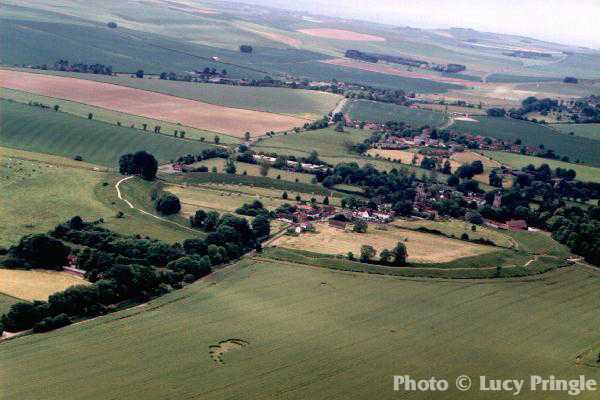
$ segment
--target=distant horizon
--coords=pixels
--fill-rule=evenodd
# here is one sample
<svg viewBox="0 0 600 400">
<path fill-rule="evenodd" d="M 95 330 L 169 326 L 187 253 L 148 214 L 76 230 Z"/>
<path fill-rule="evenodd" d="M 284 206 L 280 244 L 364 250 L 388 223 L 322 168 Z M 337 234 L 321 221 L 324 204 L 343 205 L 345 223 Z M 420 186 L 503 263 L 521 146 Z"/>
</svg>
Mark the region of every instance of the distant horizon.
<svg viewBox="0 0 600 400">
<path fill-rule="evenodd" d="M 456 0 L 451 4 L 443 0 L 420 0 L 416 1 L 398 0 L 378 0 L 367 3 L 360 0 L 346 0 L 342 6 L 339 1 L 327 0 L 297 0 L 291 3 L 286 0 L 238 0 L 241 2 L 318 15 L 380 23 L 402 27 L 406 26 L 424 29 L 448 29 L 452 28 L 471 29 L 481 32 L 522 36 L 568 46 L 584 47 L 600 51 L 600 7 L 600 1 L 590 0 L 579 0 L 575 6 L 564 0 L 489 0 L 485 2 L 477 2 L 470 0 Z"/>
</svg>

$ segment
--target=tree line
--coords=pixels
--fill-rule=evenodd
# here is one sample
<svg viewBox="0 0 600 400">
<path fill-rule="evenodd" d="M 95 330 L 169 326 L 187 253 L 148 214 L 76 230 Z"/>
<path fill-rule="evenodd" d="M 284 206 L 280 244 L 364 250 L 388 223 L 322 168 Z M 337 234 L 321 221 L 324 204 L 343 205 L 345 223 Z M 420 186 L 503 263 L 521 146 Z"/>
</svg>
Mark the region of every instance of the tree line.
<svg viewBox="0 0 600 400">
<path fill-rule="evenodd" d="M 4 330 L 12 332 L 32 329 L 36 332 L 48 331 L 68 324 L 75 320 L 106 314 L 120 304 L 130 304 L 142 302 L 180 288 L 210 273 L 213 267 L 239 258 L 247 251 L 260 247 L 260 242 L 269 236 L 268 224 L 256 217 L 251 228 L 246 219 L 229 214 L 219 215 L 212 214 L 201 221 L 202 228 L 209 232 L 205 239 L 187 239 L 180 243 L 171 244 L 147 238 L 120 235 L 100 226 L 101 221 L 87 222 L 76 216 L 47 234 L 36 234 L 23 237 L 17 245 L 8 249 L 8 257 L 2 262 L 5 268 L 49 268 L 59 270 L 68 263 L 68 257 L 73 254 L 77 259 L 77 267 L 85 271 L 85 277 L 93 284 L 75 286 L 51 295 L 47 301 L 21 302 L 14 304 L 7 313 L 0 317 L 0 332 Z"/>
</svg>

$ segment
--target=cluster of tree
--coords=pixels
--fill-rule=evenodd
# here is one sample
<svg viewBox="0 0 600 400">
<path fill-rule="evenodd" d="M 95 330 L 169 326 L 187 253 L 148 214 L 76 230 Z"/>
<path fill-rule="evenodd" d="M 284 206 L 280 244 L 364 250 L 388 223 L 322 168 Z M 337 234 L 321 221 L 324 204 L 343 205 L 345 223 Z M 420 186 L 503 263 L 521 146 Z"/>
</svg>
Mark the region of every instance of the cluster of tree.
<svg viewBox="0 0 600 400">
<path fill-rule="evenodd" d="M 571 120 L 576 123 L 600 123 L 600 96 L 593 95 L 586 98 L 575 101 L 570 109 L 571 113 Z"/>
<path fill-rule="evenodd" d="M 476 160 L 471 163 L 462 165 L 458 167 L 455 173 L 460 179 L 470 179 L 477 175 L 484 173 L 484 167 L 482 161 Z"/>
<path fill-rule="evenodd" d="M 268 213 L 259 213 L 253 221 L 251 226 L 245 218 L 237 217 L 231 214 L 225 214 L 221 215 L 215 211 L 206 212 L 200 208 L 190 219 L 190 225 L 195 228 L 201 229 L 208 233 L 206 240 L 209 243 L 231 243 L 235 244 L 243 249 L 248 249 L 255 248 L 259 243 L 270 235 L 270 226 Z"/>
<path fill-rule="evenodd" d="M 212 147 L 203 150 L 199 153 L 195 155 L 190 154 L 180 157 L 176 161 L 176 163 L 189 165 L 199 161 L 207 160 L 215 158 L 229 158 L 229 153 L 227 149 L 219 147 Z"/>
<path fill-rule="evenodd" d="M 52 69 L 58 71 L 64 71 L 84 73 L 98 74 L 105 75 L 113 75 L 113 70 L 112 66 L 96 63 L 92 64 L 82 63 L 78 63 L 72 64 L 67 60 L 61 59 L 55 62 Z"/>
<path fill-rule="evenodd" d="M 546 116 L 549 112 L 558 110 L 562 109 L 560 108 L 558 100 L 547 98 L 539 99 L 533 96 L 530 96 L 523 100 L 521 108 L 517 110 L 517 113 L 522 115 L 526 114 L 530 112 L 538 112 Z M 511 114 L 515 114 L 514 113 L 511 109 Z"/>
<path fill-rule="evenodd" d="M 175 195 L 171 193 L 167 192 L 162 192 L 158 197 L 155 202 L 155 209 L 160 213 L 164 215 L 170 215 L 179 213 L 181 209 L 181 204 L 179 198 Z"/>
<path fill-rule="evenodd" d="M 205 67 L 206 68 L 194 70 L 193 73 L 187 73 L 179 74 L 175 72 L 164 72 L 164 71 L 159 74 L 159 78 L 162 80 L 180 81 L 187 82 L 204 82 L 208 80 L 206 79 L 217 77 L 225 78 L 229 75 L 226 69 L 219 71 L 215 68 Z"/>
<path fill-rule="evenodd" d="M 379 171 L 369 164 L 366 164 L 361 167 L 356 163 L 341 163 L 337 165 L 332 169 L 316 175 L 317 181 L 321 182 L 325 187 L 332 187 L 337 184 L 348 184 L 358 186 L 363 188 L 365 196 L 382 202 L 395 204 L 398 201 L 414 199 L 416 179 L 414 175 L 406 175 L 393 168 L 390 172 L 383 172 Z"/>
<path fill-rule="evenodd" d="M 377 251 L 370 245 L 365 245 L 361 246 L 360 257 L 360 261 L 364 263 L 373 263 L 381 265 L 398 266 L 405 266 L 408 255 L 406 247 L 403 242 L 398 242 L 396 246 L 392 250 L 384 249 L 379 253 L 379 260 L 374 260 Z M 347 254 L 350 260 L 354 260 L 354 256 L 351 252 Z"/>
<path fill-rule="evenodd" d="M 139 175 L 146 180 L 151 180 L 155 179 L 158 168 L 158 163 L 152 154 L 148 153 L 145 151 L 139 151 L 133 154 L 128 153 L 121 156 L 119 160 L 119 172 L 124 175 Z"/>
<path fill-rule="evenodd" d="M 402 105 L 406 105 L 408 100 L 406 93 L 402 90 L 391 90 L 371 88 L 367 89 L 368 88 L 362 89 L 358 89 L 348 90 L 344 92 L 344 97 L 351 99 L 362 99 L 381 102 L 388 103 L 392 103 Z"/>
<path fill-rule="evenodd" d="M 249 45 L 240 45 L 239 50 L 240 48 L 240 52 L 245 53 L 252 53 L 253 51 L 253 47 Z"/>
<path fill-rule="evenodd" d="M 316 130 L 320 129 L 327 128 L 329 124 L 329 118 L 326 116 L 320 119 L 309 123 L 305 123 L 303 127 L 307 130 Z"/>
<path fill-rule="evenodd" d="M 489 108 L 486 113 L 487 113 L 488 116 L 495 117 L 502 117 L 506 116 L 506 110 L 503 108 Z"/>
<path fill-rule="evenodd" d="M 248 216 L 255 217 L 259 215 L 265 215 L 270 218 L 270 213 L 259 200 L 256 200 L 251 203 L 246 203 L 234 211 L 238 214 Z"/>
<path fill-rule="evenodd" d="M 220 232 L 210 236 L 205 240 L 191 239 L 172 245 L 159 241 L 119 235 L 109 230 L 99 227 L 97 223 L 87 223 L 77 216 L 66 223 L 58 225 L 49 235 L 41 234 L 23 237 L 18 244 L 8 250 L 11 266 L 46 268 L 60 268 L 67 265 L 68 254 L 77 254 L 77 267 L 86 271 L 86 278 L 94 284 L 87 286 L 75 286 L 50 296 L 48 302 L 16 303 L 0 320 L 0 331 L 5 330 L 13 332 L 32 328 L 37 332 L 50 330 L 69 324 L 71 320 L 91 317 L 109 312 L 113 305 L 123 302 L 143 301 L 181 287 L 182 282 L 191 282 L 209 273 L 212 266 L 239 257 L 247 247 L 256 245 L 252 230 L 243 242 L 241 236 L 231 235 L 225 238 L 233 229 L 220 228 Z M 234 225 L 237 230 L 237 222 L 223 217 L 219 222 L 221 227 Z M 70 248 L 65 242 L 70 242 L 86 248 L 82 251 Z"/>
<path fill-rule="evenodd" d="M 376 63 L 379 61 L 379 57 L 377 55 L 364 52 L 357 50 L 349 49 L 351 50 L 346 50 L 345 55 L 346 58 L 356 59 L 362 61 L 374 63 Z"/>
<path fill-rule="evenodd" d="M 50 296 L 48 302 L 17 303 L 0 320 L 0 331 L 5 330 L 13 332 L 32 328 L 38 332 L 54 329 L 68 324 L 73 320 L 104 314 L 119 303 L 144 301 L 181 287 L 183 282 L 191 282 L 209 273 L 213 266 L 239 258 L 246 251 L 260 247 L 260 242 L 270 235 L 269 219 L 264 215 L 258 215 L 250 226 L 247 220 L 231 215 L 199 210 L 192 219 L 192 224 L 208 232 L 206 239 L 188 239 L 180 243 L 170 244 L 146 238 L 122 236 L 99 226 L 99 221 L 95 223 L 84 222 L 80 217 L 75 217 L 66 223 L 58 225 L 49 235 L 30 235 L 22 238 L 19 244 L 8 249 L 8 255 L 3 264 L 10 267 L 39 268 L 52 268 L 59 269 L 66 265 L 70 254 L 77 255 L 77 267 L 85 271 L 85 277 L 94 284 L 87 286 L 76 286 Z M 64 243 L 78 244 L 78 249 L 73 249 Z"/>
<path fill-rule="evenodd" d="M 586 210 L 578 207 L 563 207 L 556 210 L 551 217 L 546 220 L 546 226 L 552 233 L 554 239 L 566 245 L 576 254 L 583 256 L 586 261 L 596 265 L 600 265 L 600 207 L 591 207 Z"/>
</svg>

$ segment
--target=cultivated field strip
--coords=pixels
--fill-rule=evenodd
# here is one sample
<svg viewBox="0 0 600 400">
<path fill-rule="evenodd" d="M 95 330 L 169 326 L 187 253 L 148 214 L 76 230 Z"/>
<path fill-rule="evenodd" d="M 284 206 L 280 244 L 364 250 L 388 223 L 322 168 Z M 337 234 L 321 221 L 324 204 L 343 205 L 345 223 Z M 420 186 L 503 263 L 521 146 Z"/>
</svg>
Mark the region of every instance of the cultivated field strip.
<svg viewBox="0 0 600 400">
<path fill-rule="evenodd" d="M 0 70 L 0 86 L 8 88 L 78 102 L 108 109 L 189 126 L 200 129 L 241 137 L 248 131 L 258 136 L 270 131 L 284 131 L 308 122 L 301 118 L 257 111 L 225 107 L 128 87 L 80 79 L 30 73 L 8 70 Z"/>
<path fill-rule="evenodd" d="M 33 336 L 10 342 L 0 348 L 0 362 L 14 367 L 9 373 L 15 384 L 3 390 L 6 398 L 61 398 L 66 389 L 75 398 L 103 398 L 130 394 L 150 399 L 172 396 L 180 398 L 223 398 L 356 399 L 374 396 L 385 399 L 403 397 L 391 390 L 393 373 L 423 377 L 434 375 L 452 380 L 461 373 L 527 378 L 529 374 L 551 374 L 570 377 L 584 373 L 589 377 L 600 378 L 598 369 L 576 367 L 574 357 L 599 340 L 597 331 L 591 328 L 599 324 L 597 289 L 600 283 L 599 277 L 578 268 L 564 269 L 544 275 L 543 279 L 527 282 L 468 282 L 412 281 L 389 277 L 337 272 L 285 263 L 280 264 L 245 260 L 221 277 L 215 276 L 153 302 L 147 306 L 102 318 L 39 337 Z M 223 365 L 216 367 L 209 353 L 210 346 L 231 338 L 242 340 L 248 344 L 226 354 Z M 477 393 L 449 392 L 445 398 L 477 398 Z M 122 370 L 128 372 L 127 384 L 121 378 Z M 45 393 L 37 392 L 41 382 Z"/>
</svg>

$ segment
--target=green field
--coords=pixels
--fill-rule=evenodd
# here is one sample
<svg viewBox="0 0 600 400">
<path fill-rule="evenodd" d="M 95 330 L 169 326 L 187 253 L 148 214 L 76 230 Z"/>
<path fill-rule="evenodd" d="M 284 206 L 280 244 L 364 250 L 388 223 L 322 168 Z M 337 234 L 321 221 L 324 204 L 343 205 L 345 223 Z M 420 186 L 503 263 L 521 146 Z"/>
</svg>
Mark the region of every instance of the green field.
<svg viewBox="0 0 600 400">
<path fill-rule="evenodd" d="M 323 195 L 323 196 L 331 194 L 341 196 L 338 192 L 329 190 L 321 185 L 301 182 L 296 182 L 280 179 L 275 179 L 267 177 L 236 174 L 214 173 L 209 172 L 205 173 L 189 173 L 182 175 L 162 176 L 166 181 L 172 183 L 188 185 L 202 185 L 206 184 L 217 185 L 238 185 L 253 188 L 264 188 L 298 193 Z"/>
<path fill-rule="evenodd" d="M 344 111 L 349 114 L 352 119 L 363 121 L 382 123 L 389 121 L 404 122 L 409 125 L 416 128 L 427 125 L 434 127 L 443 124 L 447 119 L 443 113 L 429 110 L 414 109 L 390 103 L 384 103 L 366 100 L 350 100 L 346 105 Z"/>
<path fill-rule="evenodd" d="M 106 227 L 124 234 L 141 234 L 171 242 L 181 240 L 194 235 L 188 231 L 131 210 L 126 204 L 117 198 L 114 184 L 122 177 L 116 174 L 93 170 L 94 166 L 86 163 L 78 163 L 70 159 L 20 151 L 0 147 L 0 189 L 3 194 L 2 207 L 0 207 L 0 246 L 14 245 L 22 235 L 45 232 L 76 215 L 88 220 L 104 219 Z M 124 218 L 115 218 L 118 211 L 126 213 Z M 131 199 L 135 206 L 142 208 L 135 200 Z"/>
<path fill-rule="evenodd" d="M 267 175 L 268 178 L 277 179 L 278 176 L 283 180 L 293 182 L 297 181 L 304 183 L 311 183 L 315 176 L 311 174 L 273 168 L 269 168 Z M 236 174 L 244 175 L 244 170 L 248 176 L 261 176 L 260 174 L 261 166 L 256 164 L 242 163 L 243 162 L 234 161 L 236 168 Z M 216 158 L 214 159 L 206 160 L 193 164 L 192 167 L 205 166 L 211 171 L 213 167 L 217 167 L 217 172 L 223 173 L 226 165 L 226 159 Z"/>
<path fill-rule="evenodd" d="M 18 302 L 22 301 L 23 300 L 1 293 L 0 294 L 0 315 L 1 315 L 9 311 L 10 306 Z"/>
<path fill-rule="evenodd" d="M 89 113 L 92 113 L 94 120 L 105 122 L 115 125 L 120 122 L 123 127 L 133 127 L 141 131 L 144 123 L 151 129 L 157 125 L 161 126 L 161 131 L 167 135 L 174 133 L 174 130 L 181 131 L 185 131 L 185 137 L 189 139 L 201 140 L 202 137 L 208 142 L 213 142 L 216 135 L 220 138 L 220 143 L 227 144 L 236 144 L 240 142 L 239 138 L 186 126 L 179 125 L 174 123 L 120 112 L 71 101 L 60 99 L 4 88 L 0 88 L 0 97 L 4 99 L 11 100 L 21 103 L 37 102 L 52 107 L 57 104 L 60 108 L 60 111 L 80 117 L 87 118 Z"/>
<path fill-rule="evenodd" d="M 514 75 L 508 74 L 494 73 L 487 77 L 486 82 L 503 83 L 516 83 L 539 82 L 558 80 L 560 80 L 563 78 L 557 78 L 537 76 L 532 76 Z"/>
<path fill-rule="evenodd" d="M 572 132 L 576 136 L 578 136 L 596 140 L 600 140 L 600 124 L 596 123 L 597 124 L 554 124 L 550 126 L 562 133 L 569 134 Z"/>
<path fill-rule="evenodd" d="M 600 168 L 590 166 L 586 165 L 569 163 L 561 161 L 505 152 L 493 151 L 480 151 L 485 155 L 497 161 L 515 168 L 519 169 L 530 164 L 537 166 L 544 164 L 548 164 L 553 169 L 557 168 L 572 169 L 576 171 L 576 179 L 581 181 L 600 182 Z"/>
<path fill-rule="evenodd" d="M 286 135 L 278 135 L 260 140 L 254 147 L 258 151 L 269 152 L 273 152 L 284 155 L 307 156 L 312 150 L 316 150 L 320 156 L 344 156 L 348 155 L 348 151 L 344 144 L 350 142 L 354 144 L 359 143 L 370 136 L 370 132 L 366 130 L 362 130 L 345 128 L 345 132 L 337 132 L 332 128 L 326 128 L 313 131 L 305 131 L 298 133 L 289 133 Z"/>
<path fill-rule="evenodd" d="M 82 13 L 82 7 L 75 6 L 77 17 L 57 12 L 53 6 L 51 12 L 6 4 L 0 15 L 0 35 L 11 39 L 4 42 L 0 52 L 0 58 L 5 65 L 32 65 L 51 64 L 60 59 L 102 63 L 112 65 L 117 72 L 133 72 L 140 68 L 147 73 L 156 73 L 172 71 L 181 72 L 207 67 L 226 70 L 231 77 L 255 79 L 268 75 L 284 78 L 288 76 L 312 80 L 335 79 L 394 89 L 402 89 L 408 92 L 443 92 L 457 86 L 421 79 L 407 78 L 335 66 L 318 62 L 330 57 L 328 49 L 319 47 L 310 49 L 283 48 L 279 45 L 274 46 L 272 41 L 264 39 L 251 55 L 234 50 L 247 41 L 234 26 L 232 38 L 237 32 L 238 42 L 219 43 L 221 38 L 232 33 L 232 29 L 223 30 L 225 17 L 196 20 L 194 28 L 199 32 L 207 29 L 207 22 L 217 26 L 215 30 L 204 37 L 190 40 L 183 35 L 175 33 L 181 26 L 178 20 L 166 25 L 168 29 L 157 30 L 155 26 L 164 24 L 172 11 L 165 7 L 164 13 L 158 13 L 153 22 L 139 23 L 126 14 L 139 15 L 139 10 L 121 10 L 117 5 L 113 13 L 101 9 L 96 17 L 91 9 L 94 5 L 84 7 L 88 12 Z M 126 24 L 118 29 L 107 29 L 105 20 L 115 20 Z M 257 40 L 257 36 L 247 31 L 246 35 L 252 40 Z M 220 61 L 215 61 L 212 57 L 218 57 Z M 100 16 L 106 18 L 97 21 Z M 74 7 L 70 4 L 64 8 Z"/>
<path fill-rule="evenodd" d="M 69 114 L 16 103 L 0 99 L 0 145 L 28 151 L 41 152 L 68 157 L 82 156 L 85 161 L 115 168 L 121 155 L 130 152 L 145 150 L 153 154 L 159 162 L 163 163 L 189 153 L 196 153 L 210 146 L 197 141 L 176 139 L 170 136 L 141 131 L 136 129 L 121 127 L 98 121 L 77 117 Z"/>
<path fill-rule="evenodd" d="M 144 307 L 131 309 L 49 333 L 21 338 L 0 345 L 0 381 L 9 382 L 0 389 L 3 399 L 64 399 L 66 394 L 73 399 L 138 398 L 272 398 L 303 399 L 396 398 L 403 393 L 392 391 L 392 375 L 406 373 L 421 378 L 435 376 L 453 381 L 459 374 L 482 375 L 527 379 L 532 374 L 572 378 L 584 374 L 587 378 L 600 379 L 600 369 L 576 363 L 576 356 L 590 357 L 598 352 L 598 333 L 592 328 L 600 323 L 598 291 L 600 276 L 581 268 L 563 269 L 533 280 L 480 282 L 410 280 L 366 274 L 340 273 L 288 263 L 249 259 L 197 283 L 153 301 Z M 248 344 L 223 354 L 223 365 L 217 365 L 209 355 L 209 347 L 230 339 L 241 339 Z M 459 392 L 452 387 L 443 398 L 481 399 L 480 391 Z M 550 398 L 535 392 L 523 391 L 521 398 Z M 577 398 L 594 399 L 597 393 L 587 392 Z"/>
<path fill-rule="evenodd" d="M 578 136 L 561 135 L 551 128 L 542 125 L 524 121 L 506 118 L 498 118 L 482 116 L 477 116 L 478 123 L 463 121 L 455 121 L 451 128 L 456 131 L 492 137 L 511 143 L 520 138 L 523 144 L 535 146 L 543 144 L 546 149 L 551 149 L 560 156 L 567 156 L 573 161 L 578 160 L 596 166 L 600 166 L 600 141 Z"/>
</svg>

